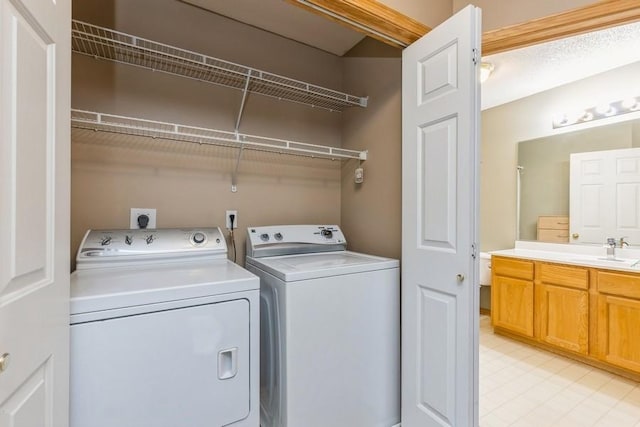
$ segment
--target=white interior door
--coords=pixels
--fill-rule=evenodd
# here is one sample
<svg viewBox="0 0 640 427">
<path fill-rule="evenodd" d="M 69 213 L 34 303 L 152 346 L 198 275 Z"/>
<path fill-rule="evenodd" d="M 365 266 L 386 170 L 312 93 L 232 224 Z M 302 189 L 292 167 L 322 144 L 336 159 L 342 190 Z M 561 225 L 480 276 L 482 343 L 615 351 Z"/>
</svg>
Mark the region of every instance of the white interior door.
<svg viewBox="0 0 640 427">
<path fill-rule="evenodd" d="M 570 161 L 570 231 L 572 243 L 592 243 L 603 244 L 609 236 L 618 239 L 622 237 L 634 244 L 640 241 L 640 148 L 613 150 L 572 154 Z"/>
<path fill-rule="evenodd" d="M 475 7 L 468 6 L 409 47 L 403 52 L 403 158 L 402 273 L 402 427 L 451 426 L 461 427 L 477 425 L 478 415 L 478 263 L 474 255 L 477 238 L 477 220 L 479 116 L 479 85 L 475 58 L 480 58 L 481 10 Z"/>
<path fill-rule="evenodd" d="M 0 422 L 0 426 L 25 427 L 68 427 L 69 241 L 69 191 L 70 29 L 71 4 L 69 0 L 0 0 Z"/>
</svg>

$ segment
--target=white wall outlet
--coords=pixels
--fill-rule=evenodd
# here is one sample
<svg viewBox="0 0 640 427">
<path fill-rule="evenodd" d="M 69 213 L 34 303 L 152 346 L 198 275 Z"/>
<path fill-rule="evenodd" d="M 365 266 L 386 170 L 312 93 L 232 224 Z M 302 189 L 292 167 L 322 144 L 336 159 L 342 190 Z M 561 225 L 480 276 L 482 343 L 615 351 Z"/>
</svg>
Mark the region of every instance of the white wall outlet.
<svg viewBox="0 0 640 427">
<path fill-rule="evenodd" d="M 238 227 L 238 217 L 237 210 L 227 210 L 226 213 L 226 221 L 225 221 L 227 229 L 231 229 L 231 220 L 230 215 L 235 215 L 233 225 L 233 229 L 237 229 Z"/>
<path fill-rule="evenodd" d="M 130 219 L 130 229 L 138 229 L 142 228 L 139 224 L 138 220 L 141 215 L 146 215 L 149 219 L 146 229 L 156 229 L 156 209 L 146 208 L 131 208 Z"/>
<path fill-rule="evenodd" d="M 363 168 L 359 167 L 355 169 L 354 178 L 355 183 L 359 184 L 364 182 L 364 172 Z"/>
</svg>

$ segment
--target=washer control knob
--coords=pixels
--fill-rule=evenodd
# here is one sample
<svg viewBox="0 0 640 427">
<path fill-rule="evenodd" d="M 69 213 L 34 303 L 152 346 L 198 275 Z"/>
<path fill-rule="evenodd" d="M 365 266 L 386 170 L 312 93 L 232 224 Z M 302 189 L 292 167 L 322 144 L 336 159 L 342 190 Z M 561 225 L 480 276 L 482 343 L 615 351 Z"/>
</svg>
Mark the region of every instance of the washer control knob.
<svg viewBox="0 0 640 427">
<path fill-rule="evenodd" d="M 261 240 L 265 242 L 269 241 L 269 235 L 266 233 L 264 233 L 260 235 Z"/>
<path fill-rule="evenodd" d="M 279 241 L 280 241 L 284 238 L 283 237 L 282 233 L 278 232 L 279 233 L 274 234 L 274 238 Z"/>
<path fill-rule="evenodd" d="M 126 235 L 125 238 L 125 242 L 127 245 L 131 245 L 133 240 L 132 236 Z"/>
<path fill-rule="evenodd" d="M 204 241 L 205 243 L 206 238 L 205 234 L 201 232 L 197 232 L 192 235 L 192 239 L 193 243 L 198 244 L 202 244 Z"/>
<path fill-rule="evenodd" d="M 148 235 L 145 240 L 147 244 L 151 244 L 155 239 L 154 235 L 150 234 L 152 235 Z"/>
<path fill-rule="evenodd" d="M 333 233 L 331 230 L 327 229 L 323 229 L 322 231 L 321 229 L 321 235 L 327 239 L 331 239 L 333 237 Z"/>
<path fill-rule="evenodd" d="M 104 246 L 109 245 L 111 243 L 112 239 L 112 237 L 110 236 L 103 236 L 101 240 L 101 245 Z"/>
</svg>

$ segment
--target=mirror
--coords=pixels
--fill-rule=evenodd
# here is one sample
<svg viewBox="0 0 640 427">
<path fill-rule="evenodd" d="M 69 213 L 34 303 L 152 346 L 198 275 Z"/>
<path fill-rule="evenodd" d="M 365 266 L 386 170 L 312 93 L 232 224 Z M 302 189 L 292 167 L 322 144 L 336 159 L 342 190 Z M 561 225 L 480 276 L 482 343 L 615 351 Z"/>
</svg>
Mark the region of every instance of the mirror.
<svg viewBox="0 0 640 427">
<path fill-rule="evenodd" d="M 565 232 L 560 231 L 569 217 L 569 188 L 570 184 L 569 173 L 569 160 L 572 153 L 612 150 L 640 147 L 640 119 L 633 120 L 520 142 L 517 150 L 520 184 L 520 207 L 519 240 L 536 240 L 577 243 L 569 236 L 568 223 Z M 548 216 L 553 218 L 543 218 L 538 229 L 538 218 Z M 632 242 L 639 246 L 640 242 Z"/>
</svg>

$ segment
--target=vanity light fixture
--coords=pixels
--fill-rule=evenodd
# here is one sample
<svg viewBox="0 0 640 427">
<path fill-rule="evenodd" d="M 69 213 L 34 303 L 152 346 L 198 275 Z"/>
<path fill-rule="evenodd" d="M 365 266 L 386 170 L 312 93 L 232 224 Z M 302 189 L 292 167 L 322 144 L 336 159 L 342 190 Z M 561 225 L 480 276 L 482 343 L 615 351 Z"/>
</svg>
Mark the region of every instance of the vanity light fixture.
<svg viewBox="0 0 640 427">
<path fill-rule="evenodd" d="M 489 62 L 481 62 L 480 69 L 480 82 L 483 83 L 487 80 L 495 68 L 494 64 Z"/>
<path fill-rule="evenodd" d="M 640 95 L 622 100 L 596 106 L 578 112 L 561 114 L 553 119 L 552 125 L 554 129 L 587 122 L 591 121 L 638 111 L 640 110 Z"/>
</svg>

